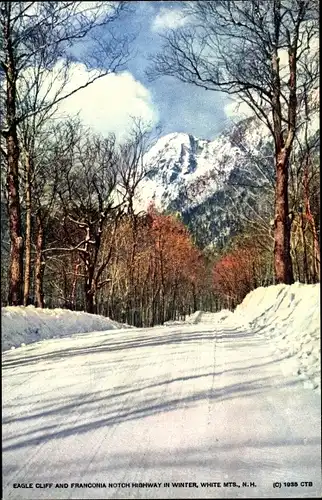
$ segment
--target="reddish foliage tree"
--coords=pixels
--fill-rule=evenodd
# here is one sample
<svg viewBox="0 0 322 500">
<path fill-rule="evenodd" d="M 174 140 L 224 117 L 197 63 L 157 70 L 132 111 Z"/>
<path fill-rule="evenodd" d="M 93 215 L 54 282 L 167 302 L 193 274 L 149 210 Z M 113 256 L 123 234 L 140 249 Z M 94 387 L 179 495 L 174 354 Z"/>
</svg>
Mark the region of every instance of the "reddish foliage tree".
<svg viewBox="0 0 322 500">
<path fill-rule="evenodd" d="M 214 267 L 213 274 L 215 292 L 224 300 L 224 307 L 232 308 L 242 301 L 245 296 L 253 289 L 260 285 L 265 267 L 265 254 L 262 248 L 255 242 L 245 242 L 230 251 L 218 261 Z"/>
<path fill-rule="evenodd" d="M 164 215 L 158 212 L 152 204 L 148 210 L 147 214 L 136 221 L 136 232 L 132 231 L 132 218 L 124 217 L 117 231 L 115 251 L 115 259 L 111 268 L 110 294 L 109 315 L 121 315 L 121 320 L 140 326 L 159 324 L 171 319 L 175 319 L 190 312 L 196 308 L 198 292 L 202 286 L 204 265 L 202 253 L 195 247 L 188 231 L 180 220 L 175 215 Z"/>
</svg>

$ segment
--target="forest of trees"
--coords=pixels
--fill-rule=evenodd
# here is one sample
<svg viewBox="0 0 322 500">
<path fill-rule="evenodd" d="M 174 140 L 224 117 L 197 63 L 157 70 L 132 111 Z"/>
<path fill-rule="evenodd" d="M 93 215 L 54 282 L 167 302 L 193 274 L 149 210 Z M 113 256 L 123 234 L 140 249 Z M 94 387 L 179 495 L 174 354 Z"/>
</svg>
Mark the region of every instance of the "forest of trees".
<svg viewBox="0 0 322 500">
<path fill-rule="evenodd" d="M 34 305 L 38 307 L 61 307 L 106 315 L 116 320 L 139 326 L 150 326 L 181 318 L 199 309 L 216 311 L 222 308 L 234 308 L 252 288 L 281 282 L 291 283 L 295 280 L 315 284 L 320 278 L 319 136 L 310 132 L 310 119 L 319 106 L 314 93 L 318 87 L 319 62 L 310 57 L 310 44 L 316 35 L 316 6 L 314 0 L 243 1 L 187 2 L 187 14 L 195 16 L 196 24 L 168 33 L 162 53 L 155 58 L 152 76 L 171 75 L 189 83 L 238 95 L 269 128 L 274 146 L 276 172 L 271 186 L 256 193 L 274 207 L 272 215 L 254 203 L 251 211 L 237 206 L 240 232 L 222 247 L 200 248 L 178 214 L 159 213 L 152 203 L 146 212 L 136 213 L 133 200 L 147 172 L 143 161 L 144 155 L 155 139 L 150 126 L 134 118 L 132 130 L 125 141 L 118 143 L 112 134 L 105 137 L 95 134 L 76 117 L 55 120 L 57 105 L 80 89 L 67 90 L 70 47 L 79 40 L 86 41 L 90 36 L 91 54 L 96 53 L 95 66 L 103 68 L 86 85 L 108 73 L 122 70 L 131 56 L 131 36 L 117 33 L 112 27 L 134 8 L 132 2 L 94 2 L 85 12 L 81 2 L 1 2 L 0 25 L 2 41 L 1 58 L 1 216 L 2 220 L 1 297 L 2 305 Z M 50 81 L 51 69 L 61 60 L 67 61 L 60 69 L 60 86 Z M 287 53 L 288 80 L 282 76 L 284 69 L 279 63 L 281 50 Z M 249 163 L 259 180 L 265 174 L 265 166 L 259 163 Z M 97 40 L 95 29 L 105 25 L 106 40 Z M 219 51 L 219 44 L 225 36 L 235 41 Z"/>
</svg>

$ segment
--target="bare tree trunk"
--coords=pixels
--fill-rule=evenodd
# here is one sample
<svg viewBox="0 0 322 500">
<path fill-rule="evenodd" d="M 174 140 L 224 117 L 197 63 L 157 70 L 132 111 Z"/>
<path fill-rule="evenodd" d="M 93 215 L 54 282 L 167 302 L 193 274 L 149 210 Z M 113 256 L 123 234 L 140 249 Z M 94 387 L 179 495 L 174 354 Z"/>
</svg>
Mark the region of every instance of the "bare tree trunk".
<svg viewBox="0 0 322 500">
<path fill-rule="evenodd" d="M 85 299 L 85 308 L 87 313 L 93 314 L 96 312 L 95 307 L 94 298 L 96 293 L 96 289 L 94 279 L 94 266 L 90 265 L 88 259 L 90 258 L 87 256 L 85 260 L 85 277 L 86 275 L 84 287 Z"/>
<path fill-rule="evenodd" d="M 9 278 L 9 286 L 8 301 L 9 305 L 22 305 L 23 263 L 23 240 L 21 222 L 21 211 L 19 195 L 19 177 L 18 173 L 19 157 L 20 152 L 17 134 L 16 115 L 16 70 L 14 60 L 14 53 L 12 45 L 10 27 L 10 15 L 4 26 L 4 43 L 6 79 L 7 83 L 6 96 L 6 117 L 8 129 L 5 133 L 7 152 L 7 181 L 8 203 L 8 212 L 11 244 L 10 253 Z"/>
<path fill-rule="evenodd" d="M 79 259 L 75 262 L 73 281 L 72 285 L 71 298 L 71 304 L 73 309 L 76 310 L 76 290 L 78 274 L 79 270 L 81 266 Z"/>
<path fill-rule="evenodd" d="M 133 313 L 133 309 L 135 306 L 137 298 L 136 295 L 136 287 L 134 278 L 135 276 L 135 264 L 137 244 L 137 223 L 136 216 L 132 210 L 130 213 L 131 237 L 132 237 L 130 258 L 129 267 L 129 292 L 127 298 L 126 305 L 126 309 L 128 312 L 128 314 Z"/>
<path fill-rule="evenodd" d="M 94 295 L 92 288 L 87 285 L 87 282 L 85 285 L 85 298 L 86 312 L 91 314 L 95 314 Z"/>
<path fill-rule="evenodd" d="M 35 303 L 36 307 L 44 308 L 44 305 L 43 280 L 45 263 L 43 259 L 43 254 L 42 254 L 44 242 L 43 224 L 41 218 L 39 214 L 37 214 L 36 221 L 37 226 L 36 243 L 36 248 L 35 271 Z"/>
<path fill-rule="evenodd" d="M 300 217 L 300 223 L 301 235 L 303 250 L 303 269 L 304 281 L 307 285 L 309 282 L 308 261 L 307 248 L 307 247 L 304 222 L 303 212 L 301 212 Z"/>
<path fill-rule="evenodd" d="M 306 156 L 305 163 L 303 180 L 304 188 L 304 197 L 305 209 L 306 217 L 310 224 L 312 229 L 313 239 L 313 259 L 312 257 L 313 265 L 313 282 L 319 281 L 320 277 L 320 249 L 319 240 L 316 228 L 314 217 L 311 210 L 310 198 L 309 187 L 309 170 L 310 158 L 308 153 Z"/>
<path fill-rule="evenodd" d="M 164 260 L 163 252 L 161 248 L 161 242 L 160 244 L 160 279 L 161 283 L 160 288 L 160 310 L 158 324 L 163 324 L 165 320 L 165 284 L 164 267 L 164 263 L 163 258 Z"/>
<path fill-rule="evenodd" d="M 313 264 L 314 274 L 314 282 L 319 282 L 320 280 L 320 248 L 319 241 L 313 216 L 312 215 L 311 221 L 313 234 L 314 242 L 314 256 L 313 260 L 314 266 Z"/>
<path fill-rule="evenodd" d="M 8 197 L 8 210 L 10 229 L 10 237 L 11 243 L 10 254 L 9 277 L 9 288 L 8 301 L 9 305 L 22 305 L 23 262 L 23 241 L 21 223 L 21 215 L 19 195 L 18 166 L 18 159 L 19 155 L 14 134 L 7 139 L 8 161 L 8 173 L 7 177 Z"/>
<path fill-rule="evenodd" d="M 23 305 L 26 306 L 29 304 L 31 269 L 31 163 L 30 156 L 28 152 L 26 152 L 25 159 L 25 173 L 26 177 L 25 184 L 25 192 L 26 200 L 25 198 L 26 208 L 26 216 L 25 239 L 25 255 L 24 278 L 24 284 Z"/>
<path fill-rule="evenodd" d="M 274 248 L 274 257 L 275 277 L 276 283 L 292 284 L 294 280 L 293 275 L 292 263 L 290 251 L 290 243 L 291 221 L 289 217 L 288 192 L 288 167 L 283 153 L 279 153 L 277 156 L 276 167 L 276 193 L 275 204 L 274 239 L 275 243 Z"/>
<path fill-rule="evenodd" d="M 197 303 L 197 298 L 196 289 L 194 284 L 192 284 L 192 290 L 193 304 L 194 312 L 197 311 L 198 308 Z"/>
<path fill-rule="evenodd" d="M 281 85 L 279 56 L 276 45 L 272 60 L 272 71 L 274 84 L 273 99 L 272 98 L 275 148 L 276 174 L 275 199 L 274 238 L 274 261 L 275 277 L 276 283 L 292 284 L 294 281 L 292 265 L 290 240 L 291 232 L 291 221 L 289 217 L 288 186 L 289 168 L 289 160 L 295 133 L 297 103 L 296 92 L 296 60 L 293 47 L 289 49 L 289 67 L 290 71 L 289 90 L 288 113 L 288 123 L 286 141 L 284 137 L 282 126 Z M 280 0 L 276 0 L 274 4 L 275 14 L 275 32 L 276 42 L 278 42 L 280 34 L 281 12 L 280 13 L 281 5 Z"/>
</svg>

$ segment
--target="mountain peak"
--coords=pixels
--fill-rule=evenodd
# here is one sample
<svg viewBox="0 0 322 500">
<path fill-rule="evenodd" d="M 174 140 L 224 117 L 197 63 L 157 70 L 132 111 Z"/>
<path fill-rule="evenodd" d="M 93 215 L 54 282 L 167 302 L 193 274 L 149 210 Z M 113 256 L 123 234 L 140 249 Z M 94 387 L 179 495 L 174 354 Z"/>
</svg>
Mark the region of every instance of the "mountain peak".
<svg viewBox="0 0 322 500">
<path fill-rule="evenodd" d="M 245 140 L 249 146 L 252 154 L 256 154 L 267 132 L 263 127 L 258 127 L 254 130 L 242 122 L 237 126 L 225 131 L 212 140 L 199 139 L 188 133 L 176 132 L 168 134 L 160 138 L 144 157 L 144 162 L 148 173 L 140 186 L 136 201 L 136 208 L 144 211 L 152 200 L 160 210 L 168 209 L 179 211 L 183 213 L 201 204 L 206 200 L 223 189 L 223 184 L 228 178 L 234 169 L 239 169 L 243 161 L 245 154 L 239 144 L 239 140 Z"/>
</svg>

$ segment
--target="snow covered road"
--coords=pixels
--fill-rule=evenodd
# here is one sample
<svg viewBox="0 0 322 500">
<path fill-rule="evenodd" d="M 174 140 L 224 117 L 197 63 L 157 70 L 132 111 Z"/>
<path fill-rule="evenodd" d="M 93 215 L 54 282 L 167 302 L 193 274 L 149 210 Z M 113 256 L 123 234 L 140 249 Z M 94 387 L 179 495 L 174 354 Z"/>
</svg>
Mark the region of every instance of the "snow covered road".
<svg viewBox="0 0 322 500">
<path fill-rule="evenodd" d="M 272 340 L 256 332 L 245 331 L 236 325 L 214 325 L 204 317 L 202 323 L 141 329 L 117 330 L 74 335 L 70 338 L 55 339 L 29 345 L 3 354 L 3 499 L 132 498 L 182 498 L 321 497 L 321 473 L 320 396 L 318 392 L 304 387 L 302 381 L 294 375 L 293 360 L 275 352 Z"/>
</svg>

